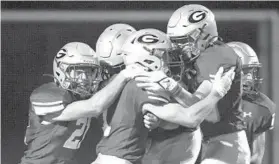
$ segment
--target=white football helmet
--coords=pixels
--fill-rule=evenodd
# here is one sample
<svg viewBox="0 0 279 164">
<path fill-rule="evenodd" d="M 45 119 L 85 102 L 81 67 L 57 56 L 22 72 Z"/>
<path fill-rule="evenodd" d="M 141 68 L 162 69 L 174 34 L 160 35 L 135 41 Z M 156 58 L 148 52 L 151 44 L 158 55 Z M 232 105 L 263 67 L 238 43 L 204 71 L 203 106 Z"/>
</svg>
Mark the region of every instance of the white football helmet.
<svg viewBox="0 0 279 164">
<path fill-rule="evenodd" d="M 123 64 L 123 59 L 121 55 L 120 54 L 120 49 L 125 41 L 132 33 L 136 31 L 132 26 L 125 24 L 113 24 L 105 29 L 101 35 L 99 37 L 96 44 L 96 52 L 98 56 L 100 61 L 103 61 L 107 63 L 111 66 L 116 66 L 122 64 Z"/>
<path fill-rule="evenodd" d="M 169 71 L 168 66 L 168 60 L 169 62 L 167 50 L 171 48 L 171 43 L 169 39 L 166 34 L 159 30 L 155 29 L 143 29 L 136 32 L 130 36 L 128 38 L 123 45 L 121 49 L 123 55 L 124 61 L 124 62 L 126 66 L 132 64 L 137 63 L 141 65 L 147 69 L 147 71 L 163 70 L 163 71 L 167 73 Z"/>
<path fill-rule="evenodd" d="M 186 5 L 178 9 L 173 13 L 168 22 L 167 30 L 167 34 L 170 38 L 174 46 L 182 48 L 184 53 L 191 59 L 199 55 L 201 51 L 205 50 L 212 42 L 218 39 L 217 25 L 216 24 L 215 17 L 212 11 L 205 7 L 201 5 L 195 4 L 189 4 L 191 5 Z M 188 54 L 190 51 L 193 54 Z"/>
<path fill-rule="evenodd" d="M 258 92 L 263 79 L 260 76 L 260 69 L 262 65 L 259 61 L 259 60 L 256 53 L 255 52 L 248 44 L 241 42 L 230 42 L 226 44 L 233 48 L 233 49 L 240 58 L 242 62 L 242 71 L 244 75 L 242 80 L 243 82 L 243 89 L 244 93 L 251 94 L 259 93 Z"/>
<path fill-rule="evenodd" d="M 92 48 L 88 45 L 84 43 L 80 42 L 70 42 L 62 47 L 57 54 L 54 59 L 53 64 L 53 70 L 55 82 L 64 89 L 69 90 L 76 94 L 78 94 L 83 97 L 89 96 L 97 91 L 100 81 L 100 65 L 96 54 Z"/>
</svg>

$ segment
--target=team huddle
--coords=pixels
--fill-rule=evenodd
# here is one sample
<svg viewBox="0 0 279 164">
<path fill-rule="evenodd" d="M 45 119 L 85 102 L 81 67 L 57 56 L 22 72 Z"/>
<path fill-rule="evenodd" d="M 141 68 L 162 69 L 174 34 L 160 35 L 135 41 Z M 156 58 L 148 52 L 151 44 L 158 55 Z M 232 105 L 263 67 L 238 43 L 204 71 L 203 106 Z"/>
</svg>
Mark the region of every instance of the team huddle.
<svg viewBox="0 0 279 164">
<path fill-rule="evenodd" d="M 214 13 L 202 5 L 192 4 L 183 6 L 175 11 L 169 19 L 167 27 L 167 33 L 151 28 L 138 30 L 127 24 L 114 24 L 106 28 L 99 37 L 96 46 L 96 52 L 87 44 L 80 42 L 70 42 L 63 46 L 54 57 L 53 64 L 53 74 L 54 82 L 46 83 L 35 89 L 30 96 L 29 123 L 26 130 L 25 141 L 27 148 L 21 160 L 20 164 L 74 164 L 81 163 L 76 159 L 76 155 L 80 148 L 85 137 L 90 129 L 91 119 L 103 118 L 103 136 L 96 146 L 96 152 L 97 158 L 91 164 L 253 164 L 260 164 L 263 158 L 265 143 L 265 132 L 273 128 L 275 113 L 275 105 L 267 96 L 260 92 L 260 86 L 263 79 L 258 75 L 261 65 L 255 52 L 249 45 L 241 42 L 224 43 L 218 33 Z"/>
</svg>

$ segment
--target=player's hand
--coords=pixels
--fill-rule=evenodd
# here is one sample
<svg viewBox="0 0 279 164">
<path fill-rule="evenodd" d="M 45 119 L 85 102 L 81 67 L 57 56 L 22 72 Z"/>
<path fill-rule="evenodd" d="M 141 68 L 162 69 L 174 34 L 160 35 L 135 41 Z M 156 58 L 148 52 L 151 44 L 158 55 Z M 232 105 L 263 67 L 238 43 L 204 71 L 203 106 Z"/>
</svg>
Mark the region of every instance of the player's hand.
<svg viewBox="0 0 279 164">
<path fill-rule="evenodd" d="M 144 116 L 144 124 L 147 129 L 152 130 L 158 127 L 161 121 L 158 117 L 153 114 L 149 112 L 147 112 Z"/>
<path fill-rule="evenodd" d="M 146 72 L 143 66 L 141 66 L 137 64 L 133 64 L 126 66 L 126 68 L 120 72 L 121 76 L 122 74 L 124 78 L 128 81 L 134 78 L 134 77 L 144 73 L 145 72 Z"/>
<path fill-rule="evenodd" d="M 159 82 L 167 77 L 165 73 L 161 71 L 156 71 L 152 72 L 146 72 L 142 74 L 139 75 L 139 74 L 135 76 L 135 81 L 137 82 L 137 86 L 147 91 L 152 94 L 153 93 L 159 95 L 168 95 L 167 91 L 159 84 Z"/>
<path fill-rule="evenodd" d="M 235 67 L 233 67 L 227 72 L 223 75 L 224 69 L 223 67 L 220 67 L 218 71 L 215 76 L 215 77 L 213 81 L 212 92 L 214 92 L 218 94 L 218 96 L 222 97 L 226 95 L 229 90 L 230 90 L 232 82 L 234 78 L 235 74 Z"/>
<path fill-rule="evenodd" d="M 163 102 L 167 103 L 169 100 L 171 96 L 169 92 L 162 87 L 159 83 L 151 82 L 153 83 L 144 83 L 140 82 L 138 83 L 137 81 L 136 85 L 143 90 L 148 94 L 148 99 L 158 100 L 162 100 L 163 97 L 164 101 Z"/>
<path fill-rule="evenodd" d="M 167 76 L 163 71 L 153 71 L 151 72 L 144 72 L 143 74 L 139 74 L 135 75 L 135 80 L 140 83 L 155 83 L 159 82 L 164 79 L 168 77 Z"/>
</svg>

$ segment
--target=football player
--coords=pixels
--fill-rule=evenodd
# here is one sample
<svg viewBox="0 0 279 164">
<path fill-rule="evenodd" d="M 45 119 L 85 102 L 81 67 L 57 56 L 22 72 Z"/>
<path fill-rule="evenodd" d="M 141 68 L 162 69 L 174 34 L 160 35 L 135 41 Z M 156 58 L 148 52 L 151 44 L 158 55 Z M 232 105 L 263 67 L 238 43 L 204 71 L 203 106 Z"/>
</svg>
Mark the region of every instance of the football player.
<svg viewBox="0 0 279 164">
<path fill-rule="evenodd" d="M 99 58 L 100 62 L 105 69 L 106 73 L 105 76 L 109 76 L 109 77 L 119 73 L 119 72 L 125 68 L 124 62 L 122 57 L 120 51 L 121 48 L 128 36 L 130 36 L 133 32 L 137 31 L 133 27 L 127 24 L 113 24 L 106 28 L 99 37 L 96 44 L 96 52 Z"/>
<path fill-rule="evenodd" d="M 80 108 L 78 103 L 72 103 L 69 108 L 68 105 L 58 116 L 53 118 L 53 120 L 60 121 L 69 121 L 74 120 L 85 117 L 90 117 L 89 113 L 94 116 L 98 116 L 109 108 L 114 106 L 113 103 L 115 102 L 116 98 L 122 90 L 126 83 L 138 72 L 142 72 L 144 71 L 141 67 L 134 65 L 130 66 L 129 69 L 124 69 L 123 64 L 123 59 L 121 55 L 119 55 L 119 50 L 123 43 L 125 39 L 135 31 L 135 29 L 129 25 L 125 24 L 113 24 L 105 29 L 103 33 L 100 36 L 96 45 L 98 59 L 99 59 L 102 70 L 101 76 L 103 81 L 100 85 L 100 90 L 89 99 L 82 102 L 83 104 L 87 104 L 89 108 Z M 96 101 L 92 107 L 91 103 Z M 105 94 L 107 96 L 102 96 Z M 74 110 L 78 109 L 80 110 Z"/>
<path fill-rule="evenodd" d="M 167 121 L 173 121 L 181 125 L 191 126 L 187 118 L 192 114 L 191 121 L 196 126 L 200 125 L 204 136 L 203 159 L 202 164 L 213 163 L 234 163 L 238 164 L 249 163 L 250 153 L 246 135 L 244 130 L 245 126 L 243 120 L 241 108 L 242 93 L 241 74 L 241 61 L 233 49 L 219 41 L 216 23 L 214 15 L 209 9 L 201 5 L 186 5 L 176 10 L 168 21 L 167 33 L 173 43 L 174 49 L 170 52 L 172 57 L 183 60 L 185 64 L 182 72 L 177 69 L 172 70 L 172 74 L 177 74 L 179 78 L 188 86 L 190 91 L 195 94 L 187 92 L 177 92 L 175 96 L 182 96 L 189 106 L 201 100 L 208 95 L 212 86 L 212 78 L 219 67 L 223 66 L 226 71 L 235 67 L 235 76 L 231 88 L 227 94 L 211 109 L 206 108 L 199 110 L 195 109 L 192 111 L 188 110 L 182 114 L 185 109 L 183 106 L 171 103 L 160 106 L 150 105 L 145 107 L 151 112 Z M 157 73 L 145 73 L 145 80 L 140 80 L 141 83 L 147 83 L 144 88 L 147 90 L 159 90 L 161 89 L 151 87 L 165 76 L 161 76 Z M 168 91 L 170 86 L 174 86 L 173 80 L 168 80 L 163 86 Z M 168 109 L 173 109 L 173 115 L 167 114 L 170 110 Z M 156 109 L 159 113 L 154 113 Z"/>
<path fill-rule="evenodd" d="M 83 118 L 73 121 L 69 121 L 53 122 L 52 118 L 58 115 L 62 111 L 63 111 L 66 105 L 74 101 L 87 98 L 97 91 L 100 81 L 100 73 L 101 69 L 96 55 L 93 49 L 85 43 L 77 42 L 71 42 L 62 47 L 55 57 L 53 63 L 53 70 L 54 82 L 44 84 L 34 90 L 30 96 L 29 123 L 26 130 L 25 141 L 27 148 L 21 160 L 21 164 L 68 164 L 77 163 L 76 158 L 76 154 L 90 126 L 91 118 Z"/>
<path fill-rule="evenodd" d="M 127 38 L 129 36 L 134 32 L 136 31 L 135 28 L 127 24 L 114 24 L 109 26 L 102 32 L 102 33 L 99 37 L 96 44 L 96 52 L 101 64 L 103 72 L 102 77 L 104 81 L 102 82 L 100 87 L 102 88 L 106 86 L 119 72 L 125 68 L 125 66 L 122 55 L 121 56 L 120 50 L 122 46 Z M 107 119 L 107 110 L 103 113 L 102 117 L 103 125 L 103 130 L 105 133 L 105 129 L 108 128 Z M 115 108 L 115 106 L 117 102 L 115 102 L 108 108 Z"/>
<path fill-rule="evenodd" d="M 127 76 L 137 71 L 137 69 L 130 69 L 132 73 L 129 73 L 127 70 L 121 73 L 112 80 L 108 86 L 99 91 L 98 90 L 99 84 L 101 80 L 100 76 L 101 70 L 98 59 L 93 49 L 86 44 L 78 42 L 73 42 L 67 44 L 59 51 L 54 59 L 53 67 L 55 82 L 45 84 L 34 90 L 30 98 L 31 103 L 29 115 L 29 125 L 26 131 L 26 138 L 25 138 L 28 148 L 25 152 L 24 156 L 21 161 L 21 163 L 44 163 L 49 164 L 56 163 L 76 163 L 75 155 L 80 146 L 81 142 L 89 128 L 91 117 L 89 114 L 78 119 L 72 119 L 79 110 L 83 111 L 86 108 L 93 108 L 97 111 L 107 109 L 108 105 L 114 102 L 114 98 L 120 91 L 130 76 Z M 78 100 L 88 99 L 89 97 L 95 104 L 87 104 L 87 106 L 77 106 L 77 111 L 73 111 L 64 115 L 60 116 L 67 108 L 69 104 L 75 106 L 75 102 Z"/>
<path fill-rule="evenodd" d="M 144 126 L 142 119 L 145 112 L 142 106 L 149 103 L 158 104 L 166 103 L 170 100 L 169 95 L 158 94 L 145 92 L 136 86 L 136 82 L 132 80 L 127 83 L 122 92 L 117 105 L 110 120 L 110 127 L 105 135 L 98 145 L 97 150 L 99 152 L 98 157 L 94 163 L 98 164 L 107 163 L 139 163 L 145 151 L 145 143 L 147 138 L 148 130 Z M 158 30 L 152 29 L 144 29 L 136 32 L 129 37 L 125 42 L 122 48 L 125 64 L 129 67 L 130 64 L 139 64 L 147 71 L 154 71 L 159 70 L 164 71 L 168 71 L 167 66 L 164 61 L 165 55 L 164 51 L 159 51 L 162 49 L 166 49 L 170 47 L 170 42 L 164 33 Z M 205 107 L 213 102 L 211 101 L 205 100 L 201 106 Z M 219 72 L 220 75 L 223 72 Z M 194 106 L 199 108 L 200 106 Z M 226 77 L 225 79 L 229 81 Z"/>
<path fill-rule="evenodd" d="M 244 119 L 246 123 L 246 133 L 249 145 L 251 152 L 251 164 L 261 164 L 264 155 L 265 147 L 265 132 L 271 129 L 273 129 L 275 116 L 275 104 L 264 94 L 260 92 L 260 86 L 262 82 L 262 78 L 259 76 L 261 65 L 257 56 L 254 50 L 248 45 L 242 42 L 231 42 L 227 44 L 233 48 L 236 53 L 238 54 L 242 61 L 243 66 L 242 67 L 243 74 L 244 74 L 242 79 L 243 83 L 243 95 L 242 97 L 244 101 L 242 106 Z"/>
</svg>

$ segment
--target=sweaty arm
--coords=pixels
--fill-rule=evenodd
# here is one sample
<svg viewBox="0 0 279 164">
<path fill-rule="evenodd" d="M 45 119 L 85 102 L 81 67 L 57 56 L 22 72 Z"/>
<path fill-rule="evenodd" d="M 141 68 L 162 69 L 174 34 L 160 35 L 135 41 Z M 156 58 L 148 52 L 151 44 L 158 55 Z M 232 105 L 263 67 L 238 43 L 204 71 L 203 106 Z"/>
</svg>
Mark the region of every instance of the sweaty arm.
<svg viewBox="0 0 279 164">
<path fill-rule="evenodd" d="M 216 104 L 225 94 L 230 88 L 232 81 L 234 77 L 234 69 L 232 69 L 226 73 L 222 78 L 223 68 L 221 68 L 217 73 L 213 84 L 210 82 L 204 81 L 203 86 L 207 85 L 206 89 L 209 88 L 209 94 L 205 98 L 198 102 L 188 108 L 176 103 L 171 103 L 160 106 L 155 106 L 150 104 L 146 104 L 142 107 L 146 110 L 154 114 L 158 117 L 166 121 L 189 127 L 197 127 L 208 115 L 214 108 Z M 178 85 L 172 87 L 170 86 L 173 95 L 181 92 L 182 88 Z"/>
<path fill-rule="evenodd" d="M 186 108 L 181 105 L 177 103 L 171 103 L 160 106 L 157 106 L 149 104 L 144 104 L 143 109 L 148 111 L 152 113 L 161 119 L 170 122 L 184 126 L 193 128 L 198 126 L 211 111 L 212 110 L 204 110 L 206 109 L 210 109 L 214 107 L 219 100 L 220 98 L 211 93 L 205 98 L 191 106 L 187 108 Z"/>
<path fill-rule="evenodd" d="M 211 84 L 207 82 L 203 82 L 194 94 L 192 94 L 182 87 L 181 87 L 179 83 L 178 83 L 172 79 L 169 78 L 169 79 L 162 80 L 160 85 L 164 87 L 179 104 L 181 108 L 182 107 L 187 108 L 201 100 L 205 96 L 201 97 L 198 94 L 202 91 L 207 93 L 203 93 L 207 95 L 210 93 Z M 202 118 L 207 116 L 211 111 L 212 108 L 206 107 L 208 108 L 202 108 L 196 109 L 191 111 L 191 115 L 195 116 L 196 117 L 192 117 L 194 121 L 195 120 L 199 122 L 196 118 L 198 116 Z M 178 124 L 172 123 L 174 122 L 169 122 L 165 120 L 161 120 L 159 126 L 164 129 L 174 129 L 178 127 Z M 187 127 L 196 127 L 197 123 L 193 122 L 192 121 L 193 125 L 189 126 L 189 123 Z M 169 85 L 170 87 L 165 86 L 168 85 L 166 82 L 173 83 Z M 170 86 L 174 86 L 173 88 Z"/>
<path fill-rule="evenodd" d="M 192 94 L 185 89 L 178 83 L 172 79 L 170 78 L 166 78 L 160 82 L 160 85 L 171 94 L 172 97 L 181 105 L 185 107 L 188 107 L 196 103 L 207 96 L 210 93 L 212 84 L 207 80 L 203 81 L 198 88 L 195 93 Z"/>
<path fill-rule="evenodd" d="M 66 106 L 66 107 L 58 117 L 53 118 L 53 120 L 58 121 L 67 121 L 76 120 L 80 118 L 89 117 L 97 117 L 113 103 L 119 94 L 121 92 L 127 81 L 126 77 L 121 73 L 119 73 L 109 84 L 102 89 L 96 93 L 90 98 L 86 100 L 84 100 L 76 101 Z"/>
<path fill-rule="evenodd" d="M 66 106 L 66 107 L 58 117 L 54 118 L 53 119 L 53 120 L 58 121 L 67 121 L 76 120 L 80 118 L 89 117 L 98 117 L 98 116 L 112 105 L 115 100 L 122 90 L 126 84 L 130 79 L 134 78 L 134 75 L 140 73 L 144 71 L 143 68 L 137 65 L 129 65 L 123 70 L 118 74 L 115 77 L 109 84 L 102 89 L 96 93 L 90 98 L 86 100 L 84 100 L 76 101 Z"/>
<path fill-rule="evenodd" d="M 265 132 L 261 134 L 254 139 L 253 144 L 253 151 L 251 153 L 251 164 L 261 164 L 263 159 L 265 148 Z"/>
</svg>

